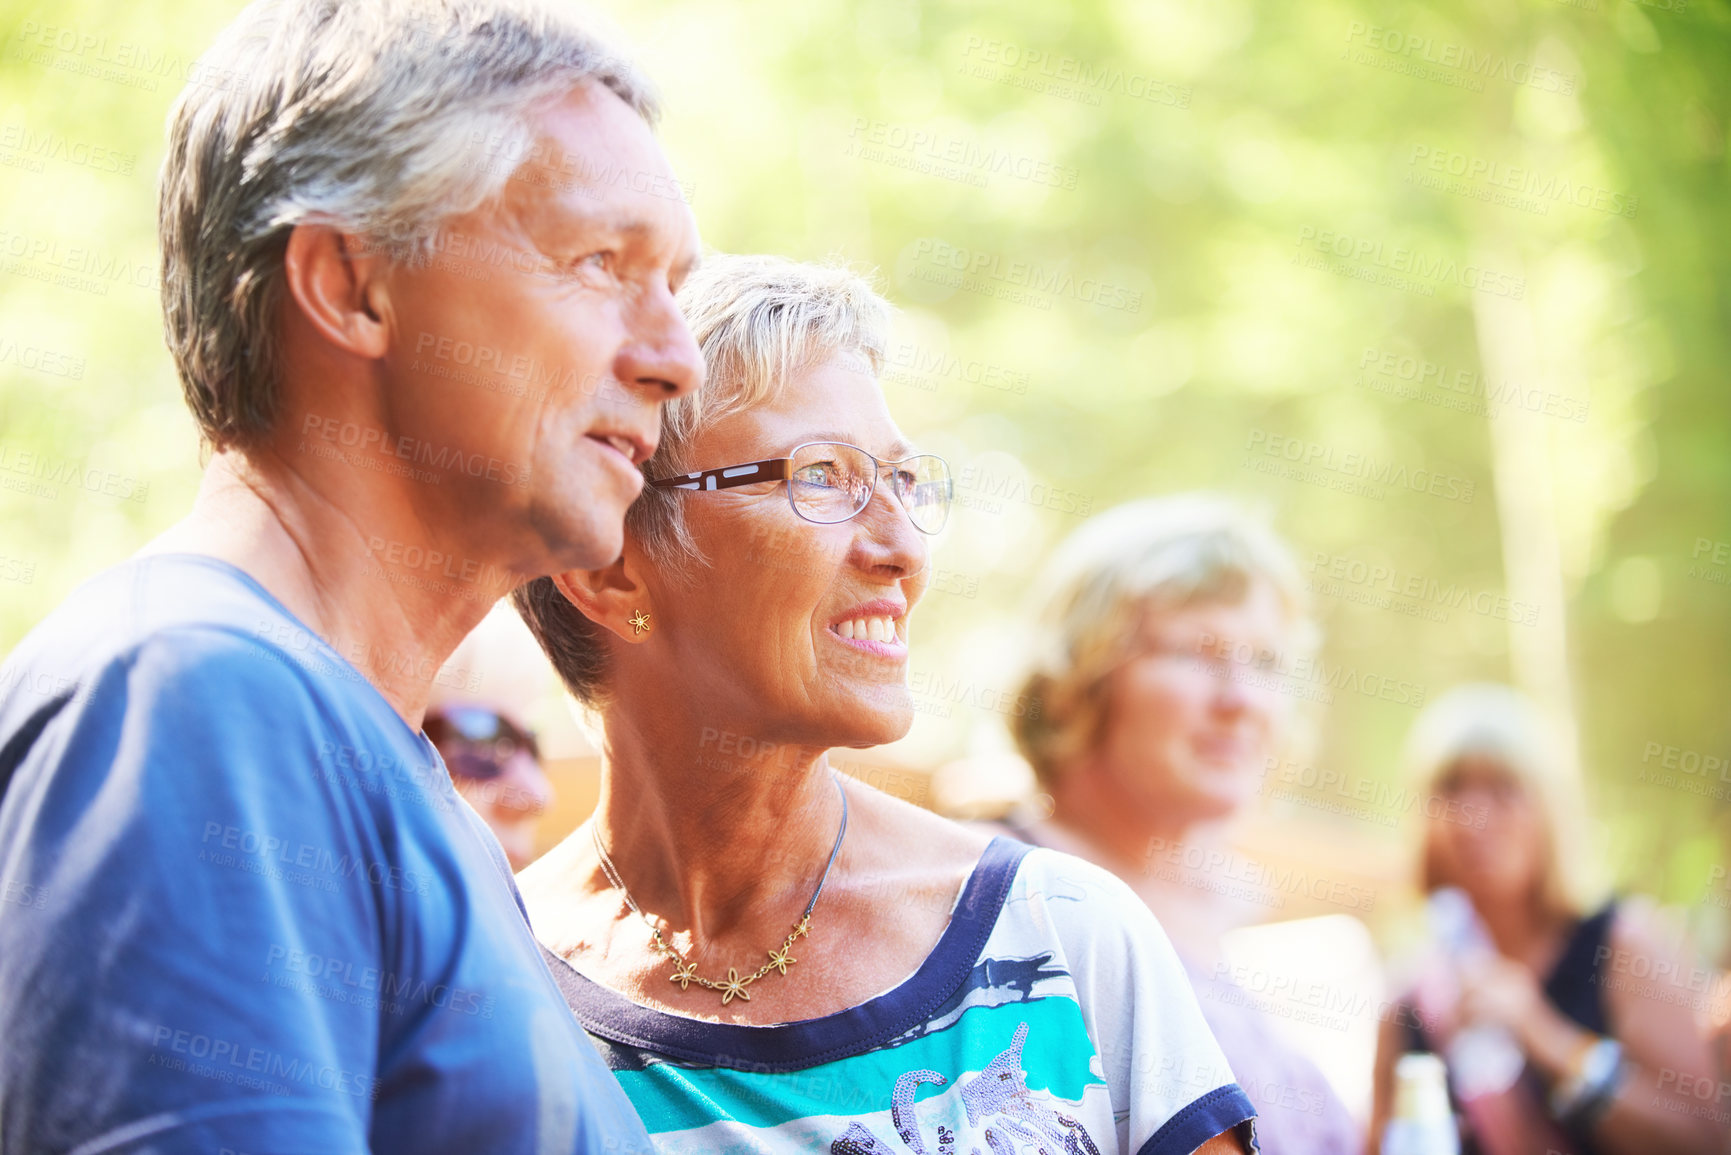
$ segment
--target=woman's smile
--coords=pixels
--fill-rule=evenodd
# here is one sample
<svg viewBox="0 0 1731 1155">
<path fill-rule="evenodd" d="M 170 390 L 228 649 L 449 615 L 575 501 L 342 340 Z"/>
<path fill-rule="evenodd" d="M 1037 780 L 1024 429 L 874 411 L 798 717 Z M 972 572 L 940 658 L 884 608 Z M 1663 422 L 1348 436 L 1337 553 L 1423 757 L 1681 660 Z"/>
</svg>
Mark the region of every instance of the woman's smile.
<svg viewBox="0 0 1731 1155">
<path fill-rule="evenodd" d="M 826 631 L 837 642 L 850 648 L 894 661 L 905 660 L 908 654 L 906 621 L 907 605 L 884 597 L 845 611 L 831 621 Z"/>
</svg>

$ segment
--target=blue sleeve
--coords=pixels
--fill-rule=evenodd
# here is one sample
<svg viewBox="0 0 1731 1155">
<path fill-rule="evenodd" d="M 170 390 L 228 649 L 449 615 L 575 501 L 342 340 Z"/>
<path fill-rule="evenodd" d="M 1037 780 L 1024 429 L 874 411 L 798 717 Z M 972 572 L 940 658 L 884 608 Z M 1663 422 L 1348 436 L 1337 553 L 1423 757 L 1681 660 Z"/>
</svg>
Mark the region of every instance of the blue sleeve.
<svg viewBox="0 0 1731 1155">
<path fill-rule="evenodd" d="M 337 1017 L 332 1002 L 273 980 L 287 951 L 311 952 L 379 965 L 390 897 L 376 884 L 385 849 L 365 810 L 315 774 L 317 743 L 332 727 L 308 681 L 278 653 L 253 640 L 212 629 L 184 629 L 156 636 L 108 666 L 37 737 L 0 806 L 0 875 L 10 900 L 0 904 L 0 1147 L 6 1150 L 295 1153 L 364 1151 L 377 1083 L 378 1029 L 372 1018 Z"/>
</svg>

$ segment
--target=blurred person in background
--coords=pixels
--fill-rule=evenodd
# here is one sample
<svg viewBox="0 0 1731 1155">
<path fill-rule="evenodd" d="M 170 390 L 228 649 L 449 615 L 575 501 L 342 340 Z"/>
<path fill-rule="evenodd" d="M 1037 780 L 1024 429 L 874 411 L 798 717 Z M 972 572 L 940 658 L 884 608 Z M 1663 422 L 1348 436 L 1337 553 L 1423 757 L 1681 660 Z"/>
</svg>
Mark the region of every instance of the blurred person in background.
<svg viewBox="0 0 1731 1155">
<path fill-rule="evenodd" d="M 1192 494 L 1131 501 L 1091 519 L 1058 546 L 1035 588 L 1040 606 L 1031 671 L 1021 693 L 1040 706 L 1013 720 L 1014 738 L 1050 801 L 1049 817 L 1025 807 L 1003 825 L 1031 844 L 1068 851 L 1104 866 L 1128 883 L 1160 919 L 1201 997 L 1202 1011 L 1261 1119 L 1258 1140 L 1270 1155 L 1348 1155 L 1361 1149 L 1360 1129 L 1316 1066 L 1278 1039 L 1251 1000 L 1222 980 L 1222 933 L 1255 918 L 1262 908 L 1225 896 L 1188 870 L 1156 873 L 1149 868 L 1154 848 L 1224 848 L 1226 825 L 1256 796 L 1271 758 L 1281 752 L 1293 719 L 1293 696 L 1281 691 L 1279 668 L 1313 645 L 1303 581 L 1287 548 L 1272 531 L 1221 496 Z"/>
<path fill-rule="evenodd" d="M 1420 796 L 1443 804 L 1414 808 L 1425 824 L 1419 846 L 1419 885 L 1431 899 L 1437 941 L 1417 967 L 1399 1014 L 1386 1018 L 1379 1041 L 1372 1134 L 1379 1136 L 1393 1109 L 1394 1066 L 1401 1053 L 1426 1050 L 1450 1059 L 1449 1083 L 1465 1128 L 1463 1150 L 1475 1155 L 1707 1155 L 1721 1151 L 1723 1132 L 1691 1089 L 1715 1085 L 1714 1064 L 1690 1003 L 1706 988 L 1691 978 L 1710 974 L 1675 930 L 1663 926 L 1650 903 L 1627 898 L 1593 901 L 1583 891 L 1575 861 L 1592 852 L 1579 831 L 1579 792 L 1564 779 L 1555 741 L 1537 707 L 1509 686 L 1478 684 L 1459 687 L 1433 702 L 1414 724 L 1406 755 L 1407 775 Z M 1465 896 L 1470 922 L 1460 926 L 1437 896 Z"/>
<path fill-rule="evenodd" d="M 423 730 L 438 749 L 458 793 L 473 807 L 497 838 L 514 872 L 524 869 L 535 857 L 538 825 L 553 796 L 536 735 L 525 720 L 555 685 L 552 669 L 519 616 L 500 604 L 465 638 L 435 679 Z"/>
<path fill-rule="evenodd" d="M 1249 1150 L 1253 1112 L 1210 1034 L 1157 920 L 1116 878 L 1089 863 L 961 826 L 834 772 L 829 750 L 876 746 L 907 734 L 916 705 L 907 686 L 911 614 L 930 581 L 929 535 L 942 531 L 954 495 L 947 463 L 912 448 L 888 412 L 879 378 L 889 346 L 889 305 L 849 271 L 767 257 L 710 256 L 679 295 L 709 369 L 705 392 L 668 410 L 645 497 L 630 512 L 624 556 L 609 567 L 535 580 L 515 598 L 572 693 L 596 712 L 604 741 L 600 801 L 592 818 L 520 876 L 521 890 L 558 982 L 662 1150 L 902 1155 L 1044 1151 L 1080 1155 L 1181 1155 Z"/>
</svg>

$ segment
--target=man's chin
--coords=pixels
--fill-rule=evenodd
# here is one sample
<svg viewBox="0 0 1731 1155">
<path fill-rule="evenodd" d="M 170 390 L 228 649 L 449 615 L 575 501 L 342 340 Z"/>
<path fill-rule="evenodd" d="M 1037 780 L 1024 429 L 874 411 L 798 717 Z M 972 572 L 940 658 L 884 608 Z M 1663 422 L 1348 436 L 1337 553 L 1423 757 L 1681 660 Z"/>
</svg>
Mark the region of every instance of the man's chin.
<svg viewBox="0 0 1731 1155">
<path fill-rule="evenodd" d="M 552 559 L 550 572 L 600 569 L 618 559 L 623 549 L 623 509 L 615 518 L 613 510 L 584 509 L 573 517 L 568 510 L 555 511 L 543 506 L 537 508 L 535 523 Z"/>
</svg>

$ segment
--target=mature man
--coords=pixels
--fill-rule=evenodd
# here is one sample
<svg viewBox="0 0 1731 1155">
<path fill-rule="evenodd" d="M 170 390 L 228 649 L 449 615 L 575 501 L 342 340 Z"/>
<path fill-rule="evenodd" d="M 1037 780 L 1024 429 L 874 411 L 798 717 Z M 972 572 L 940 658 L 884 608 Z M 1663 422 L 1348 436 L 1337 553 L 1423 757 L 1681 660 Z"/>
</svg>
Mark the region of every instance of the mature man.
<svg viewBox="0 0 1731 1155">
<path fill-rule="evenodd" d="M 657 436 L 659 404 L 699 385 L 701 361 L 672 296 L 698 252 L 694 222 L 649 128 L 655 106 L 638 76 L 582 32 L 522 0 L 261 0 L 244 11 L 201 63 L 172 115 L 159 208 L 167 339 L 211 456 L 192 514 L 135 558 L 88 581 L 16 649 L 0 680 L 0 1150 L 9 1151 L 557 1152 L 648 1149 L 646 1136 L 542 968 L 498 845 L 456 796 L 419 721 L 440 663 L 506 588 L 529 576 L 604 565 L 621 550 L 622 518 Z"/>
</svg>

